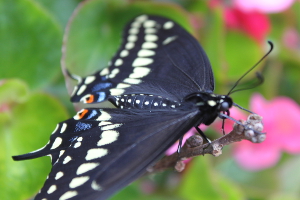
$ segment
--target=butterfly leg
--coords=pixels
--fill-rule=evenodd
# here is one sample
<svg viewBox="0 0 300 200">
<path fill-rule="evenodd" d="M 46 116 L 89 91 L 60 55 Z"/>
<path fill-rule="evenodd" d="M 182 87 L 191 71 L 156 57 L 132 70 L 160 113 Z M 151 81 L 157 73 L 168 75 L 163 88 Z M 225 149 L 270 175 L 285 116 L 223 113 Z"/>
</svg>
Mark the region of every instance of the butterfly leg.
<svg viewBox="0 0 300 200">
<path fill-rule="evenodd" d="M 198 126 L 195 126 L 195 128 L 202 137 L 209 143 L 211 143 L 211 140 L 207 138 L 207 137 Z"/>
<path fill-rule="evenodd" d="M 224 126 L 225 128 L 225 119 L 227 118 L 223 117 L 219 117 L 222 119 L 222 131 L 223 135 L 225 135 L 225 131 Z M 228 110 L 223 112 L 225 115 L 225 112 L 227 116 L 230 116 L 230 111 Z"/>
<path fill-rule="evenodd" d="M 179 155 L 182 147 L 182 143 L 183 137 L 182 135 L 179 139 L 178 150 L 177 148 L 177 152 Z"/>
</svg>

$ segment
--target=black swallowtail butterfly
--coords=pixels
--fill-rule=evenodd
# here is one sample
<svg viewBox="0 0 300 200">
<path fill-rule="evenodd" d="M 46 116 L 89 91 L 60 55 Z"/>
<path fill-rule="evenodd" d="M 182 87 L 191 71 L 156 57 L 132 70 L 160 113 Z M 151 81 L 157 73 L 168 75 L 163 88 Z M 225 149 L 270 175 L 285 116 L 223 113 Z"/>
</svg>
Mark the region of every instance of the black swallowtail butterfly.
<svg viewBox="0 0 300 200">
<path fill-rule="evenodd" d="M 109 100 L 118 108 L 90 108 L 81 110 L 72 118 L 58 124 L 52 134 L 48 143 L 43 148 L 30 153 L 13 157 L 14 160 L 30 159 L 50 155 L 52 159 L 52 169 L 40 193 L 35 197 L 39 200 L 54 199 L 84 199 L 89 200 L 96 199 L 100 200 L 105 199 L 143 174 L 150 165 L 157 161 L 172 144 L 186 133 L 191 127 L 197 127 L 201 124 L 209 125 L 216 119 L 221 112 L 227 112 L 233 103 L 229 95 L 213 95 L 214 85 L 214 78 L 210 63 L 206 54 L 196 39 L 176 23 L 166 18 L 155 16 L 142 15 L 137 17 L 125 27 L 122 45 L 111 61 L 111 65 L 102 70 L 84 78 L 73 75 L 78 81 L 71 98 L 71 102 L 95 103 Z"/>
</svg>

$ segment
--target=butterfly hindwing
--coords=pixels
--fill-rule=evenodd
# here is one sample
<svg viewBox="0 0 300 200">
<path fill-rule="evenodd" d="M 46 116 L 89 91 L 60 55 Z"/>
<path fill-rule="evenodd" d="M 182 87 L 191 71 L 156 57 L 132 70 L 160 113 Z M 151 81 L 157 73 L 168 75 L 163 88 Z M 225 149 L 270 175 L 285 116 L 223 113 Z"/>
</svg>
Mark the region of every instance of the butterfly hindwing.
<svg viewBox="0 0 300 200">
<path fill-rule="evenodd" d="M 76 114 L 73 118 L 69 119 L 58 124 L 55 129 L 51 134 L 49 142 L 43 147 L 35 151 L 22 155 L 17 156 L 13 156 L 13 160 L 20 160 L 31 159 L 48 155 L 51 157 L 52 165 L 56 162 L 59 156 L 64 153 L 67 148 L 78 139 L 79 135 L 86 131 L 90 129 L 98 128 L 99 124 L 96 120 L 101 112 L 98 110 L 93 110 L 89 111 L 85 109 L 83 109 Z M 86 121 L 81 121 L 84 117 Z"/>
<path fill-rule="evenodd" d="M 202 123 L 209 124 L 218 116 L 221 101 L 231 106 L 231 104 L 225 101 L 225 96 L 219 97 L 210 93 L 214 90 L 214 79 L 209 61 L 204 51 L 195 38 L 173 21 L 162 17 L 143 15 L 136 18 L 125 27 L 121 46 L 108 67 L 84 78 L 74 75 L 70 75 L 79 81 L 74 90 L 71 98 L 71 102 L 95 103 L 109 100 L 118 108 L 114 109 L 102 109 L 90 108 L 81 110 L 72 118 L 60 123 L 52 134 L 49 143 L 41 149 L 24 155 L 14 156 L 15 161 L 50 155 L 52 159 L 52 169 L 40 193 L 36 196 L 36 200 L 47 199 L 71 199 L 104 200 L 143 174 L 149 166 L 155 162 L 175 141 L 184 135 L 189 129 Z"/>
<path fill-rule="evenodd" d="M 198 91 L 205 92 L 212 92 L 214 88 L 214 79 L 209 61 L 204 51 L 195 38 L 173 21 L 162 17 L 142 15 L 136 18 L 125 27 L 123 35 L 123 41 L 119 50 L 110 62 L 110 66 L 98 72 L 81 80 L 74 90 L 71 100 L 75 102 L 81 101 L 85 103 L 91 103 L 100 102 L 107 99 L 108 95 L 115 96 L 126 94 L 136 94 L 141 93 L 165 96 L 173 100 L 180 100 L 187 95 Z M 177 90 L 171 90 L 176 86 Z"/>
<path fill-rule="evenodd" d="M 94 126 L 82 132 L 74 131 L 76 127 L 70 127 L 67 132 L 60 134 L 68 134 L 73 135 L 75 132 L 78 134 L 71 142 L 70 146 L 63 146 L 63 152 L 54 164 L 48 178 L 36 199 L 66 199 L 70 197 L 75 197 L 71 199 L 105 199 L 117 190 L 125 186 L 137 178 L 145 172 L 146 168 L 160 157 L 170 145 L 172 145 L 178 138 L 192 127 L 195 122 L 195 117 L 200 115 L 199 110 L 178 112 L 174 109 L 173 111 L 159 110 L 148 112 L 137 110 L 105 109 L 86 109 L 87 116 L 95 110 L 99 115 L 91 119 L 84 117 L 79 120 L 74 120 L 87 124 L 92 124 L 96 122 L 99 126 Z M 74 118 L 79 118 L 77 114 Z"/>
</svg>

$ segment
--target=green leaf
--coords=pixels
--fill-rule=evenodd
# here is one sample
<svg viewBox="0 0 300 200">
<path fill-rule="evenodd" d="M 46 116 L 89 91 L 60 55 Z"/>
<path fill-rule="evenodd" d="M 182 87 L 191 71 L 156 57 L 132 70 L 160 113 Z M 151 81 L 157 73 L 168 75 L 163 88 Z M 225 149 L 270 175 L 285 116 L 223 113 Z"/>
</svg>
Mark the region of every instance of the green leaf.
<svg viewBox="0 0 300 200">
<path fill-rule="evenodd" d="M 11 91 L 7 90 L 7 83 L 2 91 L 2 86 L 0 86 L 0 93 L 2 97 L 7 97 L 6 104 L 1 104 L 0 108 L 6 105 L 6 109 L 0 112 L 0 167 L 0 186 L 1 190 L 0 197 L 1 200 L 8 200 L 12 199 L 17 200 L 27 199 L 34 195 L 41 187 L 46 177 L 50 170 L 51 165 L 50 161 L 47 157 L 31 160 L 14 162 L 10 156 L 27 153 L 40 148 L 47 143 L 51 133 L 55 127 L 58 121 L 61 121 L 67 118 L 67 113 L 60 103 L 55 99 L 45 94 L 39 93 L 27 94 L 27 98 L 23 95 L 23 103 L 16 103 L 16 101 L 11 99 Z M 24 85 L 16 84 L 18 81 L 11 81 L 11 88 L 16 94 L 24 94 Z"/>
<path fill-rule="evenodd" d="M 230 31 L 226 36 L 225 45 L 225 54 L 228 67 L 226 75 L 229 79 L 234 81 L 238 80 L 241 76 L 255 64 L 256 64 L 263 55 L 262 49 L 257 44 L 254 40 L 245 35 L 239 32 Z M 252 76 L 247 74 L 247 78 L 250 79 L 254 77 L 254 73 L 260 69 L 264 64 L 260 64 L 256 69 L 251 72 Z"/>
<path fill-rule="evenodd" d="M 17 79 L 11 79 L 7 80 L 3 80 L 1 84 L 0 82 L 0 105 L 13 103 L 17 102 L 20 103 L 25 101 L 28 95 L 28 88 L 26 84 L 24 82 Z"/>
<path fill-rule="evenodd" d="M 264 197 L 268 196 L 278 190 L 278 179 L 277 175 L 278 173 L 275 168 L 259 171 L 247 171 L 241 168 L 233 159 L 228 158 L 218 166 L 216 170 L 218 170 L 223 176 L 230 177 L 230 179 L 242 189 L 245 196 L 250 199 L 265 199 Z"/>
<path fill-rule="evenodd" d="M 37 88 L 43 86 L 53 79 L 55 75 L 59 72 L 60 49 L 61 45 L 62 35 L 61 31 L 58 25 L 44 9 L 33 2 L 29 0 L 0 0 L 0 72 L 1 70 L 0 79 L 7 78 L 19 78 L 27 82 L 31 88 Z"/>
<path fill-rule="evenodd" d="M 243 199 L 243 196 L 239 189 L 235 185 L 225 178 L 221 176 L 215 171 L 213 170 L 209 160 L 208 156 L 200 157 L 200 156 L 193 159 L 192 164 L 185 173 L 181 183 L 181 187 L 179 189 L 179 195 L 187 200 L 212 199 L 216 200 L 220 199 L 221 200 L 228 199 L 232 200 L 237 199 L 235 200 Z"/>
<path fill-rule="evenodd" d="M 137 181 L 136 181 L 132 183 L 125 188 L 120 191 L 110 198 L 109 200 L 120 200 L 120 199 L 124 200 L 128 200 L 141 199 L 143 196 L 142 192 L 139 190 L 138 186 Z"/>
<path fill-rule="evenodd" d="M 140 179 L 135 181 L 129 185 L 118 192 L 112 197 L 108 200 L 160 200 L 183 200 L 182 198 L 178 197 L 174 191 L 167 186 L 167 189 L 163 183 L 160 182 L 163 180 L 161 180 L 155 184 L 156 190 L 155 192 L 147 193 L 142 191 L 143 185 L 142 180 L 143 178 Z M 159 173 L 154 175 L 160 179 L 163 179 L 165 182 L 168 176 L 165 177 L 163 174 L 165 173 Z M 170 183 L 167 184 L 170 185 Z"/>
<path fill-rule="evenodd" d="M 212 199 L 216 200 L 221 199 L 221 195 L 220 195 L 218 190 L 214 185 L 215 173 L 214 175 L 212 170 L 210 170 L 210 165 L 208 160 L 207 157 L 197 157 L 193 159 L 192 164 L 185 174 L 181 183 L 181 187 L 179 189 L 179 195 L 189 200 L 208 199 Z"/>
<path fill-rule="evenodd" d="M 65 27 L 72 13 L 81 0 L 39 0 L 35 0 L 35 2 L 40 4 L 42 5 L 44 9 L 48 10 L 49 14 L 50 12 L 56 20 L 61 26 L 63 28 Z"/>
<path fill-rule="evenodd" d="M 69 31 L 67 34 L 66 52 L 64 61 L 67 67 L 71 72 L 85 76 L 95 71 L 106 67 L 108 62 L 116 51 L 120 44 L 121 40 L 122 31 L 126 23 L 127 23 L 139 14 L 155 14 L 169 17 L 182 25 L 190 31 L 192 30 L 189 24 L 186 13 L 179 7 L 174 4 L 147 2 L 139 2 L 129 3 L 119 0 L 91 0 L 85 2 L 79 7 L 75 16 L 70 24 Z"/>
<path fill-rule="evenodd" d="M 282 199 L 287 200 L 299 200 L 299 195 L 292 194 L 288 193 L 277 193 L 273 194 L 270 198 L 267 199 L 272 200 L 284 200 Z"/>
<path fill-rule="evenodd" d="M 220 188 L 222 191 L 222 199 L 235 200 L 245 199 L 241 189 L 234 183 L 232 182 L 228 179 L 219 175 L 218 180 L 216 184 L 219 184 Z"/>
<path fill-rule="evenodd" d="M 204 33 L 205 31 L 205 36 L 204 38 L 200 38 L 200 42 L 201 42 L 208 56 L 213 69 L 214 74 L 216 82 L 216 86 L 217 85 L 221 87 L 216 87 L 217 90 L 216 93 L 224 93 L 220 91 L 222 90 L 221 86 L 224 85 L 224 80 L 227 80 L 224 76 L 224 71 L 226 68 L 225 55 L 224 51 L 225 47 L 224 48 L 225 42 L 225 29 L 223 19 L 223 12 L 224 12 L 222 8 L 218 8 L 213 12 L 206 16 L 206 18 L 207 16 Z"/>
<path fill-rule="evenodd" d="M 300 193 L 300 187 L 299 189 L 300 181 L 300 174 L 298 173 L 294 173 L 297 172 L 299 170 L 300 162 L 300 156 L 295 156 L 285 162 L 281 168 L 279 172 L 280 172 L 279 175 L 281 181 L 279 182 L 280 186 L 280 191 L 284 193 L 289 194 L 299 195 Z"/>
</svg>

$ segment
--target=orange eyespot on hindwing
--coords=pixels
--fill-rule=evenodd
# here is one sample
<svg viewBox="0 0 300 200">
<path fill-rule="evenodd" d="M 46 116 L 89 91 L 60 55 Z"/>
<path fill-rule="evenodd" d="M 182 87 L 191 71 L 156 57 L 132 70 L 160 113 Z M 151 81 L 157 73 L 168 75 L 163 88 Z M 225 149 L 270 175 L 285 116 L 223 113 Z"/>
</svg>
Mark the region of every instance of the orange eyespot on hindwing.
<svg viewBox="0 0 300 200">
<path fill-rule="evenodd" d="M 74 117 L 75 120 L 79 120 L 83 118 L 84 118 L 84 117 L 88 112 L 88 110 L 87 109 L 83 109 L 77 113 Z"/>
<path fill-rule="evenodd" d="M 86 96 L 82 97 L 80 101 L 84 103 L 93 103 L 95 99 L 95 96 L 91 94 L 87 94 L 89 95 L 84 95 Z"/>
<path fill-rule="evenodd" d="M 85 101 L 87 102 L 85 103 L 93 103 L 94 101 L 94 95 L 88 95 L 90 96 L 86 97 Z"/>
</svg>

